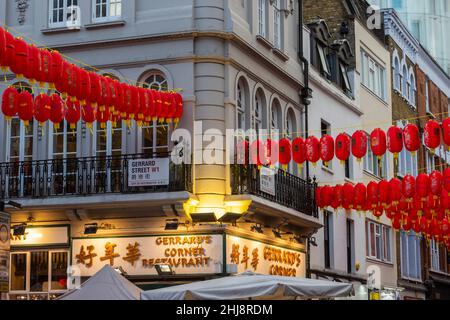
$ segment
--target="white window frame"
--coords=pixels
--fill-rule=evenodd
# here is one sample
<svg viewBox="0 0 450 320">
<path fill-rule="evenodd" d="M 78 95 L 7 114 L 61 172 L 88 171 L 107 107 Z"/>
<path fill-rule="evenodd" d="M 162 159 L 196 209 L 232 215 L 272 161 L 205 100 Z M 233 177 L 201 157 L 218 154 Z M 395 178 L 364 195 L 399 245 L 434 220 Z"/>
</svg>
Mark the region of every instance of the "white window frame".
<svg viewBox="0 0 450 320">
<path fill-rule="evenodd" d="M 317 48 L 319 55 L 320 63 L 324 73 L 326 73 L 329 77 L 330 73 L 331 75 L 327 60 L 324 47 L 318 43 L 317 44 Z"/>
<path fill-rule="evenodd" d="M 422 271 L 421 250 L 421 246 L 422 236 L 416 235 L 413 231 L 407 232 L 402 230 L 400 233 L 400 244 L 401 272 L 401 276 L 403 279 L 415 281 L 422 281 Z M 413 272 L 411 266 L 414 266 L 415 270 L 415 275 Z M 410 256 L 411 252 L 414 255 Z"/>
<path fill-rule="evenodd" d="M 348 75 L 347 67 L 341 62 L 339 62 L 340 68 L 342 75 L 342 76 L 344 80 L 344 85 L 345 89 L 347 92 L 351 92 L 352 91 L 349 78 Z"/>
<path fill-rule="evenodd" d="M 276 49 L 282 50 L 283 42 L 282 36 L 283 32 L 283 25 L 282 27 L 283 20 L 282 15 L 281 0 L 273 0 L 274 20 L 274 45 Z"/>
<path fill-rule="evenodd" d="M 101 0 L 99 1 L 106 2 L 106 16 L 104 17 L 97 17 L 96 13 L 97 1 L 98 0 L 92 0 L 92 21 L 95 23 L 99 23 L 103 22 L 114 21 L 122 19 L 123 11 L 123 7 L 124 1 L 120 0 Z M 111 13 L 111 5 L 120 5 L 120 15 L 112 16 Z"/>
<path fill-rule="evenodd" d="M 400 61 L 398 57 L 396 56 L 394 56 L 393 66 L 394 74 L 394 89 L 400 92 L 401 92 L 401 82 L 400 65 Z"/>
<path fill-rule="evenodd" d="M 436 163 L 435 154 L 431 152 L 428 148 L 426 148 L 425 153 L 426 166 L 427 174 L 429 174 L 433 172 L 436 168 Z"/>
<path fill-rule="evenodd" d="M 365 171 L 377 177 L 382 178 L 387 178 L 388 172 L 388 163 L 387 154 L 383 155 L 382 160 L 381 158 L 382 173 L 380 176 L 379 171 L 380 162 L 379 164 L 377 157 L 372 153 L 371 146 L 370 138 L 369 136 L 368 143 L 368 151 L 366 155 L 363 160 L 364 164 L 364 171 Z"/>
<path fill-rule="evenodd" d="M 258 0 L 258 35 L 264 38 L 266 38 L 267 32 L 267 0 Z"/>
<path fill-rule="evenodd" d="M 425 80 L 425 92 L 426 106 L 425 104 L 426 109 L 426 113 L 431 114 L 429 98 L 429 80 L 427 77 Z"/>
<path fill-rule="evenodd" d="M 367 250 L 366 254 L 368 258 L 374 260 L 387 263 L 392 263 L 392 229 L 388 226 L 375 222 L 371 220 L 366 220 L 367 230 Z M 372 255 L 372 237 L 374 237 L 375 252 L 375 256 Z M 373 224 L 374 232 L 371 231 L 371 226 Z"/>
<path fill-rule="evenodd" d="M 52 290 L 51 280 L 52 278 L 52 270 L 51 265 L 52 261 L 51 256 L 54 253 L 66 253 L 68 266 L 70 266 L 70 251 L 65 249 L 57 250 L 48 250 L 42 249 L 44 250 L 22 251 L 17 251 L 11 252 L 10 257 L 10 266 L 9 264 L 10 272 L 12 276 L 12 256 L 17 255 L 26 254 L 26 275 L 25 279 L 26 283 L 26 290 L 22 291 L 15 291 L 11 290 L 11 279 L 9 285 L 10 292 L 7 294 L 12 295 L 26 295 L 28 300 L 30 299 L 30 296 L 37 295 L 47 295 L 48 300 L 50 296 L 55 294 L 59 295 L 63 294 L 67 292 L 67 290 Z M 31 292 L 31 282 L 30 284 L 31 276 L 31 253 L 34 252 L 40 252 L 40 251 L 48 253 L 48 280 L 49 290 L 46 292 Z"/>
<path fill-rule="evenodd" d="M 236 113 L 236 128 L 239 129 L 246 130 L 245 112 L 246 108 L 246 100 L 247 98 L 245 88 L 241 80 L 239 80 L 236 88 L 237 92 Z"/>
<path fill-rule="evenodd" d="M 409 101 L 412 106 L 416 107 L 416 93 L 417 89 L 416 88 L 415 77 L 413 73 L 410 73 L 409 80 L 410 87 L 409 90 L 410 90 L 409 97 Z"/>
<path fill-rule="evenodd" d="M 361 80 L 362 84 L 370 91 L 381 99 L 386 102 L 387 97 L 386 90 L 386 73 L 385 68 L 381 65 L 374 59 L 363 49 L 361 49 L 361 74 L 362 72 Z"/>
<path fill-rule="evenodd" d="M 68 0 L 63 0 L 63 8 L 59 7 L 55 9 L 53 6 L 53 0 L 49 0 L 48 3 L 48 9 L 49 15 L 48 24 L 49 28 L 60 28 L 67 27 L 68 25 L 68 14 L 69 16 L 68 10 L 69 6 L 68 5 Z M 59 21 L 55 22 L 53 20 L 53 12 L 56 10 L 63 10 L 63 21 Z M 78 0 L 74 0 L 77 1 L 77 5 L 73 5 L 73 0 L 71 6 L 76 7 L 78 6 Z"/>
<path fill-rule="evenodd" d="M 11 162 L 11 154 L 12 122 L 13 121 L 19 121 L 19 157 L 18 162 L 32 161 L 34 157 L 34 150 L 35 128 L 34 126 L 38 123 L 34 120 L 30 121 L 29 127 L 30 125 L 33 133 L 30 135 L 26 135 L 26 127 L 23 121 L 20 121 L 16 115 L 11 121 L 7 122 L 7 126 L 6 149 L 6 162 Z M 33 151 L 31 155 L 25 155 L 25 145 L 27 136 L 32 138 Z"/>
<path fill-rule="evenodd" d="M 432 271 L 439 272 L 445 272 L 445 270 L 440 270 L 440 247 L 438 243 L 433 239 L 431 239 L 430 244 L 430 267 Z"/>
<path fill-rule="evenodd" d="M 417 155 L 414 155 L 405 148 L 403 148 L 398 158 L 398 164 L 397 169 L 398 173 L 400 176 L 404 176 L 410 173 L 413 177 L 418 175 L 418 160 Z M 397 127 L 403 129 L 405 126 L 403 122 L 404 121 L 397 121 Z"/>
<path fill-rule="evenodd" d="M 262 129 L 264 129 L 263 121 L 264 103 L 264 97 L 263 97 L 261 92 L 258 90 L 255 95 L 254 102 L 254 107 L 252 113 L 252 124 L 251 128 L 255 130 L 258 134 Z"/>
</svg>

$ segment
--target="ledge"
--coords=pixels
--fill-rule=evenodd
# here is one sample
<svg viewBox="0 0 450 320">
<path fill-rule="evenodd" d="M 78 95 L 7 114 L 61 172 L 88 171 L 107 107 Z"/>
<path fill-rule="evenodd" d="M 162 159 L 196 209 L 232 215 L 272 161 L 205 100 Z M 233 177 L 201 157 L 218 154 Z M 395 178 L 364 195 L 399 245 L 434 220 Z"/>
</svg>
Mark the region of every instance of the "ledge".
<svg viewBox="0 0 450 320">
<path fill-rule="evenodd" d="M 290 59 L 288 55 L 287 55 L 281 50 L 277 48 L 273 48 L 273 53 L 279 57 L 279 58 L 285 62 L 289 60 Z"/>
<path fill-rule="evenodd" d="M 89 30 L 94 29 L 106 28 L 111 27 L 118 27 L 123 26 L 126 24 L 125 20 L 115 20 L 117 21 L 112 21 L 98 22 L 85 25 L 85 28 Z"/>
<path fill-rule="evenodd" d="M 257 41 L 261 42 L 263 45 L 270 49 L 271 49 L 275 48 L 273 46 L 267 39 L 260 35 L 257 35 L 256 37 Z"/>
<path fill-rule="evenodd" d="M 40 31 L 44 34 L 60 33 L 71 32 L 79 32 L 81 29 L 81 27 L 74 28 L 62 27 L 57 27 L 53 28 L 49 28 L 43 29 Z"/>
</svg>

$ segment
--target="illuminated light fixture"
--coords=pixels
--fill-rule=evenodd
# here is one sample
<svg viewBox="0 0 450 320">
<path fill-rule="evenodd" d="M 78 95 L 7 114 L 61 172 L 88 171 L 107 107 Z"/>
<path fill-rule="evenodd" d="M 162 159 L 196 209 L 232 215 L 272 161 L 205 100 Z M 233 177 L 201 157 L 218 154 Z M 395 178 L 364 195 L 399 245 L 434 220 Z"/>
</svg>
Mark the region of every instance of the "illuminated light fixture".
<svg viewBox="0 0 450 320">
<path fill-rule="evenodd" d="M 251 228 L 251 231 L 256 232 L 262 234 L 264 233 L 262 226 L 258 224 L 255 224 L 257 225 L 253 225 Z"/>
<path fill-rule="evenodd" d="M 278 238 L 282 238 L 282 235 L 280 230 L 276 229 L 272 229 L 272 234 L 273 232 L 274 237 Z"/>
<path fill-rule="evenodd" d="M 158 275 L 173 275 L 175 274 L 172 268 L 169 264 L 155 264 L 155 268 L 157 271 Z"/>
<path fill-rule="evenodd" d="M 85 235 L 89 235 L 96 234 L 98 230 L 98 225 L 97 223 L 94 223 L 90 224 L 85 224 L 84 229 L 84 233 Z"/>
<path fill-rule="evenodd" d="M 243 215 L 239 213 L 235 213 L 230 212 L 226 213 L 221 217 L 217 220 L 221 223 L 231 223 L 236 224 L 237 220 L 239 220 Z"/>
<path fill-rule="evenodd" d="M 165 230 L 178 230 L 178 228 L 180 224 L 178 219 L 169 219 L 167 220 L 166 221 Z"/>
<path fill-rule="evenodd" d="M 195 213 L 191 214 L 191 218 L 193 223 L 214 223 L 218 221 L 214 212 L 209 212 L 211 213 Z"/>
<path fill-rule="evenodd" d="M 20 225 L 13 226 L 13 235 L 16 236 L 24 236 L 25 234 L 27 224 L 22 224 Z"/>
</svg>

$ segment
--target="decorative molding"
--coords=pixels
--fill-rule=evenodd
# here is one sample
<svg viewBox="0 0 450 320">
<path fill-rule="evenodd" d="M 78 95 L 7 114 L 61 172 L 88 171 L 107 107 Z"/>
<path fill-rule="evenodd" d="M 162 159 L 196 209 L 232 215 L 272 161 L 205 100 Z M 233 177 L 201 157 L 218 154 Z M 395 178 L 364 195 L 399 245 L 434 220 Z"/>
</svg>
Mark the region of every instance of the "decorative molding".
<svg viewBox="0 0 450 320">
<path fill-rule="evenodd" d="M 17 10 L 19 14 L 18 15 L 17 21 L 18 21 L 20 25 L 23 25 L 25 23 L 26 17 L 26 12 L 29 7 L 29 5 L 28 0 L 15 0 L 17 4 Z"/>
</svg>

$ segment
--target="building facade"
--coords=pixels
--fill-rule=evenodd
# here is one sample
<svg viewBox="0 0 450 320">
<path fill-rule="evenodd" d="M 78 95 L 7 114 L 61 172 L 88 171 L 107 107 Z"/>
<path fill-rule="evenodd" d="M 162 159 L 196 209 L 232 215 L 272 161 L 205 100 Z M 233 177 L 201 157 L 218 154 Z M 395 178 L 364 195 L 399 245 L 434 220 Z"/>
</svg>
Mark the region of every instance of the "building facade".
<svg viewBox="0 0 450 320">
<path fill-rule="evenodd" d="M 73 63 L 126 82 L 159 90 L 181 90 L 185 112 L 178 126 L 154 123 L 143 128 L 121 122 L 117 127 L 89 128 L 82 122 L 73 130 L 65 122 L 57 129 L 50 124 L 40 127 L 36 122 L 26 126 L 14 118 L 10 123 L 1 117 L 0 131 L 3 137 L 0 144 L 2 199 L 20 202 L 22 209 L 6 208 L 12 215 L 12 227 L 26 226 L 25 234 L 12 236 L 9 299 L 51 299 L 66 291 L 65 271 L 70 265 L 83 280 L 107 263 L 125 271 L 130 279 L 149 288 L 162 280 L 153 266 L 159 263 L 170 264 L 177 275 L 166 281 L 190 281 L 249 270 L 257 272 L 305 277 L 308 266 L 307 239 L 321 227 L 314 200 L 314 183 L 292 164 L 286 173 L 276 171 L 267 177 L 255 166 L 237 166 L 226 162 L 227 155 L 233 152 L 223 142 L 213 141 L 209 135 L 225 139 L 227 129 L 279 130 L 282 136 L 293 137 L 300 135 L 304 127 L 304 106 L 299 92 L 303 92 L 305 78 L 299 57 L 299 7 L 297 1 L 233 1 L 173 0 L 161 2 L 139 0 L 123 1 L 33 1 L 25 8 L 10 0 L 1 0 L 0 19 L 11 33 L 39 46 L 58 50 Z M 131 184 L 128 175 L 129 167 L 149 159 L 169 176 L 169 181 L 163 185 L 137 187 Z M 7 84 L 37 94 L 39 89 L 7 72 Z M 177 164 L 168 160 L 174 152 L 190 163 Z M 287 259 L 275 259 L 279 254 L 291 257 Z M 211 154 L 216 161 L 206 160 Z"/>
</svg>

